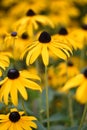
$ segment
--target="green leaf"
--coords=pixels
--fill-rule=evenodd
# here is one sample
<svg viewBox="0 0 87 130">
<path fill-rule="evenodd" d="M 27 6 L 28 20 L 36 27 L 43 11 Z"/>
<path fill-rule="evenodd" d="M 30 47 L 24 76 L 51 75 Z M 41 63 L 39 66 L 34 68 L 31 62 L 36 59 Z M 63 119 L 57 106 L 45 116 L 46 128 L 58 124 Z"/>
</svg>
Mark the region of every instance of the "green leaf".
<svg viewBox="0 0 87 130">
<path fill-rule="evenodd" d="M 55 126 L 53 126 L 49 129 L 52 130 L 65 130 L 67 129 L 63 126 L 59 125 Z"/>
<path fill-rule="evenodd" d="M 54 122 L 59 121 L 63 122 L 68 121 L 68 117 L 65 116 L 59 113 L 57 113 L 51 116 L 50 117 L 50 122 Z M 47 122 L 47 120 L 46 118 L 43 122 L 45 122 L 43 123 Z"/>
<path fill-rule="evenodd" d="M 46 130 L 46 128 L 38 121 L 36 121 L 37 127 L 38 125 L 38 130 Z"/>
<path fill-rule="evenodd" d="M 74 126 L 76 127 L 71 127 L 64 130 L 78 130 L 78 126 Z"/>
</svg>

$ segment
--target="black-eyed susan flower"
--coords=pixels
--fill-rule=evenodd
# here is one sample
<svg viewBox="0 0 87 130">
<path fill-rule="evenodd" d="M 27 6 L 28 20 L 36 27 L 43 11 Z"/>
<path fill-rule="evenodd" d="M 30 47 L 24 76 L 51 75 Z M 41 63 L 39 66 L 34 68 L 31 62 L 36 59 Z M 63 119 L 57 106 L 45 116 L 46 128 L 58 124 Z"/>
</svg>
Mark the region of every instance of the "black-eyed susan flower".
<svg viewBox="0 0 87 130">
<path fill-rule="evenodd" d="M 67 62 L 63 62 L 58 65 L 57 67 L 58 71 L 58 75 L 62 77 L 64 77 L 65 75 L 67 81 L 67 77 L 68 79 L 72 77 L 73 77 L 78 74 L 80 73 L 78 67 L 77 69 L 77 65 L 76 67 L 72 60 L 68 60 Z"/>
<path fill-rule="evenodd" d="M 0 82 L 1 87 L 0 92 L 0 101 L 4 100 L 5 104 L 8 104 L 8 100 L 9 96 L 10 95 L 12 103 L 15 105 L 19 104 L 18 103 L 18 90 L 19 92 L 26 101 L 28 97 L 27 92 L 25 88 L 28 88 L 33 90 L 37 90 L 41 91 L 41 87 L 36 83 L 34 83 L 36 82 L 31 80 L 40 80 L 40 78 L 36 75 L 29 73 L 29 71 L 25 70 L 21 71 L 17 71 L 19 70 L 12 68 L 14 69 L 9 69 L 7 73 L 7 76 L 1 81 Z"/>
<path fill-rule="evenodd" d="M 52 36 L 56 39 L 59 39 L 59 41 L 65 43 L 72 48 L 74 48 L 76 50 L 78 47 L 79 49 L 79 40 L 77 41 L 73 38 L 73 34 L 71 30 L 66 28 L 67 27 L 61 27 L 58 32 L 58 33 Z"/>
<path fill-rule="evenodd" d="M 48 17 L 41 15 L 36 14 L 32 9 L 29 9 L 26 14 L 26 16 L 20 19 L 15 23 L 14 27 L 18 32 L 19 34 L 24 32 L 27 31 L 30 36 L 33 36 L 34 34 L 34 30 L 37 30 L 39 28 L 39 24 L 37 23 L 39 23 L 45 26 L 46 25 L 48 25 L 52 27 L 54 26 L 50 19 Z"/>
<path fill-rule="evenodd" d="M 32 130 L 32 128 L 35 128 L 36 130 L 37 126 L 36 123 L 33 121 L 38 120 L 33 116 L 28 116 L 24 115 L 24 111 L 19 111 L 15 108 L 12 108 L 9 113 L 5 114 L 0 114 L 0 129 L 3 130 Z"/>
<path fill-rule="evenodd" d="M 87 103 L 87 68 L 85 68 L 83 72 L 84 73 L 81 73 L 67 81 L 65 85 L 62 90 L 65 91 L 69 90 L 69 89 L 78 87 L 76 91 L 75 96 L 76 100 L 83 104 L 86 103 Z"/>
<path fill-rule="evenodd" d="M 18 32 L 14 31 L 12 32 L 7 34 L 7 35 L 4 40 L 4 48 L 7 49 L 11 49 L 12 51 L 13 46 L 14 48 L 15 40 L 18 38 L 17 33 Z"/>
<path fill-rule="evenodd" d="M 59 41 L 52 38 L 48 32 L 44 31 L 40 34 L 40 35 L 37 41 L 33 42 L 32 45 L 29 46 L 28 44 L 25 48 L 25 51 L 23 52 L 22 57 L 26 54 L 24 53 L 27 53 L 26 60 L 26 64 L 28 65 L 33 63 L 37 58 L 40 54 L 41 54 L 44 65 L 47 66 L 49 63 L 49 51 L 50 51 L 57 56 L 62 59 L 66 60 L 68 56 L 69 57 L 70 56 L 70 52 L 72 52 L 71 48 L 63 42 L 62 44 L 60 41 Z"/>
</svg>

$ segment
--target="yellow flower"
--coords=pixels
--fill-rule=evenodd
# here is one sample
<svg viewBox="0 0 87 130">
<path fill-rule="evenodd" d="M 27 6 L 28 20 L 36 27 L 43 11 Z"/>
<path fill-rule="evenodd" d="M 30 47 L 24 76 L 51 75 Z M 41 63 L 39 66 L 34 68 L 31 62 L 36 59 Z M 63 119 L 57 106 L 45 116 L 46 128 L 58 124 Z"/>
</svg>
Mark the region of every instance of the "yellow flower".
<svg viewBox="0 0 87 130">
<path fill-rule="evenodd" d="M 15 32 L 8 33 L 4 40 L 4 48 L 7 49 L 11 49 L 12 51 L 13 46 L 14 48 L 15 40 L 18 38 L 17 33 L 18 32 L 13 31 Z"/>
<path fill-rule="evenodd" d="M 0 67 L 4 69 L 9 66 L 10 62 L 10 59 L 8 58 L 12 57 L 11 53 L 10 52 L 6 52 L 2 51 L 0 53 Z"/>
<path fill-rule="evenodd" d="M 73 32 L 72 33 L 72 37 L 74 40 L 79 41 L 79 45 L 77 41 L 77 43 L 79 49 L 81 49 L 85 46 L 83 45 L 86 45 L 87 39 L 87 22 L 86 24 L 82 24 L 81 27 L 78 28 L 74 28 Z"/>
<path fill-rule="evenodd" d="M 81 73 L 74 77 L 68 81 L 67 82 L 63 88 L 62 91 L 64 91 L 64 92 L 72 88 L 74 88 L 78 87 L 76 91 L 75 96 L 76 100 L 83 104 L 86 103 L 87 103 L 87 68 L 85 69 L 84 69 L 83 73 Z"/>
<path fill-rule="evenodd" d="M 32 9 L 29 9 L 26 14 L 26 16 L 20 19 L 15 23 L 14 27 L 16 30 L 16 32 L 17 30 L 19 34 L 25 32 L 26 30 L 31 37 L 34 35 L 34 30 L 37 30 L 39 28 L 39 24 L 38 23 L 42 24 L 43 25 L 48 25 L 52 27 L 54 27 L 53 23 L 51 21 L 48 17 L 41 15 L 36 14 Z"/>
<path fill-rule="evenodd" d="M 73 77 L 78 74 L 79 74 L 79 70 L 71 60 L 66 61 L 68 62 L 63 62 L 58 65 L 57 68 L 59 72 L 58 73 L 59 77 L 64 77 L 62 78 L 66 77 L 66 81 L 68 77 L 68 79 L 72 77 Z"/>
<path fill-rule="evenodd" d="M 54 54 L 60 58 L 64 59 L 65 61 L 70 55 L 69 51 L 70 52 L 72 52 L 71 48 L 67 47 L 69 46 L 64 43 L 59 43 L 61 42 L 57 40 L 59 39 L 55 40 L 50 36 L 50 34 L 44 31 L 40 34 L 40 35 L 37 41 L 33 42 L 32 45 L 28 46 L 30 45 L 27 45 L 24 52 L 21 57 L 23 57 L 27 51 L 26 62 L 27 66 L 28 65 L 33 63 L 37 58 L 40 54 L 41 54 L 44 65 L 47 66 L 49 63 L 49 51 L 50 51 Z"/>
<path fill-rule="evenodd" d="M 52 36 L 56 39 L 59 39 L 60 42 L 65 43 L 71 48 L 77 49 L 78 47 L 79 49 L 79 39 L 77 42 L 74 38 L 73 40 L 73 34 L 71 30 L 64 27 L 61 27 L 58 32 L 58 33 Z"/>
<path fill-rule="evenodd" d="M 12 68 L 14 69 L 9 69 L 7 73 L 7 77 L 5 77 L 5 79 L 1 81 L 0 82 L 1 87 L 0 92 L 0 101 L 4 100 L 5 104 L 8 104 L 8 98 L 10 93 L 11 100 L 14 105 L 17 105 L 18 103 L 18 90 L 22 96 L 26 101 L 28 97 L 27 94 L 26 89 L 24 88 L 28 88 L 34 90 L 38 90 L 42 91 L 40 86 L 36 83 L 33 81 L 31 80 L 40 80 L 40 78 L 36 75 L 29 73 L 29 71 L 25 70 L 21 71 L 17 71 L 19 70 Z"/>
<path fill-rule="evenodd" d="M 0 114 L 0 130 L 32 130 L 32 128 L 35 128 L 36 130 L 37 126 L 36 123 L 32 121 L 37 120 L 34 116 L 26 116 L 24 115 L 24 111 L 19 111 L 15 108 L 13 108 L 13 110 L 12 108 L 8 114 Z"/>
</svg>

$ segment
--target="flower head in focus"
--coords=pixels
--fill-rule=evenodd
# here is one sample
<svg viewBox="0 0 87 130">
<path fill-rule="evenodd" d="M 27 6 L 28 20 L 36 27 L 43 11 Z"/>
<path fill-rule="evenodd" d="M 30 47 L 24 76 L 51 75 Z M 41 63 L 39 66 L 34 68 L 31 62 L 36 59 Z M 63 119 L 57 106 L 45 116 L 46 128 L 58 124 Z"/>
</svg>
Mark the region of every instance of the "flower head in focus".
<svg viewBox="0 0 87 130">
<path fill-rule="evenodd" d="M 70 56 L 70 52 L 72 52 L 72 49 L 69 47 L 64 42 L 62 43 L 59 41 L 52 38 L 54 37 L 51 37 L 49 33 L 45 31 L 41 32 L 41 33 L 37 41 L 33 42 L 31 45 L 27 45 L 25 48 L 25 50 L 22 55 L 21 57 L 23 58 L 26 52 L 27 54 L 26 59 L 26 63 L 27 65 L 31 64 L 37 59 L 40 54 L 41 54 L 44 65 L 47 66 L 49 63 L 49 51 L 50 51 L 55 55 L 60 58 L 64 60 L 68 60 L 66 59 Z"/>
</svg>

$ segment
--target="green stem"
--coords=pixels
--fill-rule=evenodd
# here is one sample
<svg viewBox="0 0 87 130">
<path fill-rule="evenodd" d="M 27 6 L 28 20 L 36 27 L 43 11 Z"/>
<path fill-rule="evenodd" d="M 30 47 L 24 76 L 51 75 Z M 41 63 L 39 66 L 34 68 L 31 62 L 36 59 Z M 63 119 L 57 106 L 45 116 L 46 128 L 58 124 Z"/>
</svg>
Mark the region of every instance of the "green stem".
<svg viewBox="0 0 87 130">
<path fill-rule="evenodd" d="M 72 98 L 70 94 L 68 94 L 68 102 L 69 106 L 68 111 L 69 109 L 69 114 L 71 125 L 72 127 L 74 123 L 73 113 L 73 111 L 72 107 L 73 109 L 72 102 Z"/>
<path fill-rule="evenodd" d="M 22 97 L 21 99 L 22 103 L 22 107 L 24 111 L 25 115 L 27 115 L 26 108 L 25 110 L 24 101 Z"/>
<path fill-rule="evenodd" d="M 50 126 L 49 113 L 49 105 L 48 92 L 48 79 L 47 70 L 47 66 L 45 66 L 45 81 L 46 93 L 46 102 L 47 114 L 47 130 L 50 130 Z"/>
<path fill-rule="evenodd" d="M 68 106 L 69 104 L 68 108 L 69 116 L 71 125 L 72 127 L 74 123 L 73 110 L 72 98 L 71 93 L 68 93 Z M 67 71 L 68 73 L 68 65 L 67 67 L 68 61 L 66 61 L 66 78 L 67 76 L 66 82 L 69 78 L 68 75 Z"/>
<path fill-rule="evenodd" d="M 87 104 L 85 104 L 85 105 L 82 117 L 78 130 L 81 130 L 82 127 L 86 116 L 87 108 Z"/>
</svg>

